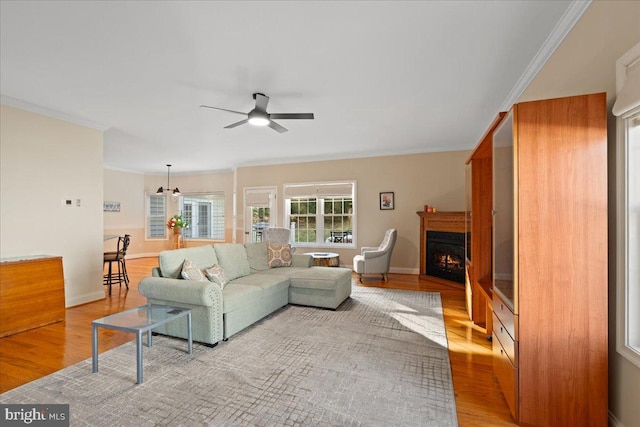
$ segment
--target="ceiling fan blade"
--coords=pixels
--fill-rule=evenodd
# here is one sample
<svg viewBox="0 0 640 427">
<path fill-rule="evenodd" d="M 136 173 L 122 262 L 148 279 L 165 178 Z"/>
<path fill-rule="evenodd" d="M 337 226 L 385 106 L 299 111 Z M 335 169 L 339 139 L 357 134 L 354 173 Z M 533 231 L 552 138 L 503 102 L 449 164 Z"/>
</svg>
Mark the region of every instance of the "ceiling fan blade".
<svg viewBox="0 0 640 427">
<path fill-rule="evenodd" d="M 212 109 L 225 111 L 238 114 L 245 115 L 246 117 L 247 113 L 222 108 L 203 105 L 199 106 L 202 108 L 207 108 Z"/>
<path fill-rule="evenodd" d="M 312 113 L 273 113 L 269 115 L 271 119 L 314 119 L 314 114 Z"/>
<path fill-rule="evenodd" d="M 266 112 L 267 106 L 269 102 L 269 97 L 263 94 L 259 93 L 254 93 L 254 97 L 256 101 L 256 109 Z"/>
<path fill-rule="evenodd" d="M 243 124 L 244 124 L 248 122 L 248 119 L 247 119 L 234 123 L 224 127 L 226 128 L 224 129 L 229 129 L 234 128 Z"/>
<path fill-rule="evenodd" d="M 269 120 L 268 126 L 273 129 L 280 133 L 284 133 L 288 131 L 287 129 L 282 126 L 271 120 Z"/>
</svg>

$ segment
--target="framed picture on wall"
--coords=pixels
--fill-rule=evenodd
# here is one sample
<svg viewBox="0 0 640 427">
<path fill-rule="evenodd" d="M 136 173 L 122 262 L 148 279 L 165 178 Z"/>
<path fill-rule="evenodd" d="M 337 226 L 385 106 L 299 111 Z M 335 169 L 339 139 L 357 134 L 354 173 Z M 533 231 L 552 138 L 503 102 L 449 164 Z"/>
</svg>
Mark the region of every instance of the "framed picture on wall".
<svg viewBox="0 0 640 427">
<path fill-rule="evenodd" d="M 380 192 L 379 195 L 380 210 L 393 210 L 395 206 L 394 199 L 394 192 Z"/>
<path fill-rule="evenodd" d="M 103 211 L 106 212 L 120 212 L 120 202 L 114 201 L 104 201 L 103 204 Z"/>
</svg>

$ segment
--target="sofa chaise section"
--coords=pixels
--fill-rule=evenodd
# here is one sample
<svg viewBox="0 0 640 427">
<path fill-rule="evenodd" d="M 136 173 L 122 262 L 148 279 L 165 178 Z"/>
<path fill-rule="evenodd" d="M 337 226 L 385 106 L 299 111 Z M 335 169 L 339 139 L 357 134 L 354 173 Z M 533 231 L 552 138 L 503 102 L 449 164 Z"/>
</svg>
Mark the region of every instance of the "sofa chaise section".
<svg viewBox="0 0 640 427">
<path fill-rule="evenodd" d="M 323 267 L 300 268 L 273 269 L 260 273 L 265 274 L 282 274 L 287 276 L 290 280 L 288 291 L 288 302 L 291 304 L 310 306 L 335 310 L 342 302 L 350 296 L 351 292 L 351 284 L 352 274 L 351 270 L 345 268 Z"/>
</svg>

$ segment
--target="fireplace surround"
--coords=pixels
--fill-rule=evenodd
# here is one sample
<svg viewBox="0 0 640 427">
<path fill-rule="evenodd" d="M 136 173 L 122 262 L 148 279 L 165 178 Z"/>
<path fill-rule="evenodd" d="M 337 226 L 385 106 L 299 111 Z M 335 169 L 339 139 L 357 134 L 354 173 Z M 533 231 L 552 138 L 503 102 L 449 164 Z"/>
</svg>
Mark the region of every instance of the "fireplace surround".
<svg viewBox="0 0 640 427">
<path fill-rule="evenodd" d="M 464 250 L 465 212 L 443 212 L 431 213 L 420 211 L 416 213 L 420 218 L 420 278 L 440 282 L 447 285 L 458 286 L 464 286 Z M 454 236 L 449 244 L 456 247 L 455 249 L 451 247 L 439 248 L 442 249 L 451 249 L 450 253 L 441 255 L 436 260 L 438 264 L 445 263 L 445 270 L 453 270 L 455 273 L 453 277 L 443 278 L 441 272 L 435 271 L 433 266 L 428 272 L 428 232 L 442 232 L 449 235 L 449 237 Z M 461 274 L 458 270 L 458 263 L 460 263 Z M 443 237 L 439 233 L 435 236 Z M 463 280 L 460 280 L 459 275 L 460 273 Z"/>
</svg>

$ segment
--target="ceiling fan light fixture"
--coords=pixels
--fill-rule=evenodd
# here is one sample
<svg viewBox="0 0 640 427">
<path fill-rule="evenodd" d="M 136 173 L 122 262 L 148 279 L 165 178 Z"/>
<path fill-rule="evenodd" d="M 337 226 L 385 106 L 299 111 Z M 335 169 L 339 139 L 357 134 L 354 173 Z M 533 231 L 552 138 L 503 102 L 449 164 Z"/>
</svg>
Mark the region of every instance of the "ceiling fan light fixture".
<svg viewBox="0 0 640 427">
<path fill-rule="evenodd" d="M 288 130 L 271 119 L 314 119 L 313 113 L 285 113 L 269 114 L 267 111 L 269 97 L 261 93 L 254 93 L 253 98 L 255 101 L 255 108 L 248 113 L 211 106 L 201 105 L 200 108 L 207 108 L 224 111 L 246 116 L 246 119 L 233 123 L 224 127 L 226 129 L 231 129 L 247 123 L 256 126 L 264 127 L 267 126 L 279 133 L 284 133 Z"/>
<path fill-rule="evenodd" d="M 269 117 L 267 113 L 259 110 L 257 108 L 248 113 L 248 123 L 255 126 L 265 126 L 269 124 Z"/>
<path fill-rule="evenodd" d="M 251 124 L 255 126 L 265 126 L 269 124 L 269 120 L 263 117 L 253 117 L 248 120 L 248 122 Z"/>
</svg>

